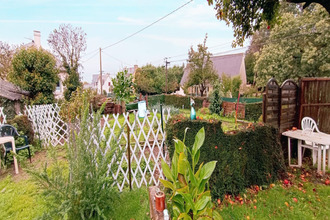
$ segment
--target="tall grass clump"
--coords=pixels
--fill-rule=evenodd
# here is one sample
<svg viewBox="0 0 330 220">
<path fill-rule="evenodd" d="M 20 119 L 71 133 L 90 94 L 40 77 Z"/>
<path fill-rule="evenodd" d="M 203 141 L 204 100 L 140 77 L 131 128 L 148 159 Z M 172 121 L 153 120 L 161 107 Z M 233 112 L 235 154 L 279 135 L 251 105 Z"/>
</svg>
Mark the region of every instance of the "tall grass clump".
<svg viewBox="0 0 330 220">
<path fill-rule="evenodd" d="M 101 113 L 104 108 L 104 106 L 96 113 L 90 113 L 88 101 L 85 96 L 82 108 L 80 122 L 77 130 L 70 130 L 70 140 L 67 144 L 66 149 L 66 155 L 62 158 L 57 155 L 57 150 L 55 147 L 51 149 L 52 163 L 49 168 L 45 165 L 41 172 L 30 171 L 44 190 L 44 193 L 47 199 L 49 210 L 43 215 L 43 219 L 106 219 L 110 219 L 113 202 L 119 198 L 117 190 L 114 187 L 115 181 L 111 175 L 111 170 L 116 170 L 117 161 L 119 161 L 122 153 L 119 147 L 114 141 L 110 143 L 111 148 L 107 147 L 107 143 L 110 133 L 103 135 L 100 126 Z"/>
</svg>

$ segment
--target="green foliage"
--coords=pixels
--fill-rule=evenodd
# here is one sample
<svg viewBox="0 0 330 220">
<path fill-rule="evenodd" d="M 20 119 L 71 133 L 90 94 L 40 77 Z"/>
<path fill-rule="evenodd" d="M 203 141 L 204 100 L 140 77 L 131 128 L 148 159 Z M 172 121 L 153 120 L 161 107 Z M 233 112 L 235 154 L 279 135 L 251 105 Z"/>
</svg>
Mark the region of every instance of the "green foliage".
<svg viewBox="0 0 330 220">
<path fill-rule="evenodd" d="M 63 102 L 59 104 L 61 105 L 61 109 L 60 114 L 62 119 L 67 122 L 75 122 L 76 118 L 81 118 L 83 111 L 82 113 L 84 103 L 84 99 L 87 99 L 94 111 L 98 110 L 97 103 L 96 103 L 98 98 L 97 97 L 96 91 L 90 90 L 92 89 L 83 90 L 79 87 L 77 90 L 73 92 L 71 96 L 69 101 L 63 100 Z"/>
<path fill-rule="evenodd" d="M 44 213 L 44 219 L 51 219 L 57 218 L 61 219 L 109 219 L 109 212 L 111 211 L 114 200 L 118 198 L 116 191 L 113 187 L 115 181 L 109 173 L 110 169 L 116 169 L 117 163 L 121 158 L 121 154 L 120 149 L 115 142 L 111 142 L 111 149 L 106 149 L 106 143 L 111 133 L 105 134 L 105 138 L 102 138 L 102 131 L 99 125 L 102 108 L 90 118 L 88 101 L 85 96 L 83 100 L 84 103 L 81 112 L 79 131 L 73 131 L 68 143 L 66 157 L 68 162 L 66 163 L 60 160 L 57 155 L 55 148 L 51 148 L 53 156 L 53 166 L 51 170 L 47 170 L 47 164 L 41 172 L 30 170 L 29 171 L 44 188 L 45 195 L 47 195 L 50 209 L 49 213 Z M 107 167 L 111 163 L 111 168 Z"/>
<path fill-rule="evenodd" d="M 70 73 L 67 78 L 64 82 L 64 84 L 66 88 L 64 92 L 64 96 L 66 101 L 70 100 L 71 97 L 73 92 L 75 92 L 77 89 L 82 87 L 82 83 L 80 81 L 79 77 L 79 73 L 75 71 L 71 70 Z"/>
<path fill-rule="evenodd" d="M 195 51 L 192 46 L 188 54 L 189 57 L 188 62 L 189 62 L 187 68 L 189 68 L 189 71 L 188 82 L 183 86 L 188 87 L 196 85 L 200 85 L 199 86 L 202 97 L 206 88 L 207 84 L 214 81 L 218 79 L 218 76 L 216 72 L 213 68 L 213 64 L 211 59 L 210 58 L 212 54 L 208 52 L 208 48 L 206 45 L 207 36 L 206 34 L 203 44 L 198 44 L 197 49 L 197 51 Z"/>
<path fill-rule="evenodd" d="M 255 75 L 254 68 L 256 60 L 256 59 L 255 55 L 251 53 L 247 53 L 244 60 L 245 62 L 246 74 L 247 82 L 248 84 L 252 84 L 254 83 L 254 79 Z"/>
<path fill-rule="evenodd" d="M 266 126 L 257 126 L 247 130 L 239 131 L 233 135 L 224 134 L 221 127 L 221 122 L 216 120 L 190 120 L 186 118 L 182 118 L 172 117 L 166 126 L 167 136 L 167 145 L 169 148 L 170 156 L 173 157 L 174 147 L 173 138 L 184 139 L 184 129 L 187 127 L 191 128 L 187 132 L 184 143 L 190 147 L 194 142 L 194 135 L 200 128 L 204 127 L 206 132 L 205 142 L 200 152 L 200 160 L 205 162 L 212 161 L 218 161 L 216 169 L 210 179 L 210 187 L 213 198 L 222 198 L 226 194 L 236 195 L 243 192 L 248 187 L 254 185 L 260 185 L 267 184 L 274 181 L 280 177 L 281 173 L 285 172 L 285 167 L 282 149 L 279 143 L 277 129 Z"/>
<path fill-rule="evenodd" d="M 147 94 L 160 94 L 166 92 L 166 70 L 164 66 L 160 67 L 156 67 L 150 64 L 144 66 L 136 71 L 135 75 L 136 89 L 138 93 Z M 183 75 L 183 66 L 174 66 L 167 69 L 167 81 L 168 79 L 167 88 L 167 92 L 171 93 L 179 89 L 179 84 L 181 79 Z"/>
<path fill-rule="evenodd" d="M 31 104 L 48 104 L 54 102 L 54 97 L 53 93 L 55 90 L 58 79 L 57 75 L 58 71 L 56 67 L 56 63 L 55 59 L 52 54 L 42 49 L 30 48 L 26 49 L 22 48 L 15 54 L 12 61 L 13 69 L 9 74 L 9 80 L 13 83 L 21 88 L 30 92 Z"/>
<path fill-rule="evenodd" d="M 190 109 L 190 98 L 192 97 L 187 96 L 167 95 L 155 95 L 153 96 L 148 96 L 148 104 L 149 106 L 153 106 L 157 104 L 158 103 L 168 106 L 173 106 L 177 108 L 182 109 L 183 106 L 185 110 L 186 109 Z M 194 104 L 195 109 L 198 109 L 203 107 L 203 102 L 205 98 L 197 97 L 193 97 L 193 98 L 195 102 L 195 106 Z"/>
<path fill-rule="evenodd" d="M 288 13 L 284 13 L 282 16 L 281 22 L 272 29 L 267 43 L 258 54 L 254 72 L 257 72 L 257 85 L 261 87 L 265 86 L 269 79 L 274 77 L 277 81 L 280 84 L 287 79 L 293 79 L 296 81 L 303 77 L 324 77 L 330 75 L 330 58 L 327 53 L 330 49 L 330 34 L 328 30 L 330 29 L 329 14 L 321 7 L 315 6 L 313 10 L 306 10 L 302 13 L 298 14 Z"/>
<path fill-rule="evenodd" d="M 221 94 L 220 86 L 222 86 L 218 83 L 213 86 L 213 90 L 210 96 L 210 104 L 209 108 L 211 113 L 214 114 L 220 115 L 221 111 L 221 105 L 222 103 L 221 96 L 220 92 Z"/>
<path fill-rule="evenodd" d="M 5 116 L 6 114 L 6 119 L 7 121 L 14 118 L 16 114 L 15 109 L 15 101 L 12 101 L 6 98 L 0 97 L 0 106 L 5 108 L 3 109 Z M 22 104 L 21 102 L 20 104 Z"/>
<path fill-rule="evenodd" d="M 127 76 L 127 70 L 123 71 L 125 72 L 118 72 L 116 76 L 116 78 L 112 79 L 113 87 L 113 91 L 115 95 L 117 100 L 128 102 L 131 95 L 133 92 L 133 88 L 134 84 L 132 80 L 132 75 Z"/>
<path fill-rule="evenodd" d="M 245 107 L 245 120 L 247 120 L 257 122 L 262 114 L 262 107 L 263 103 L 253 103 L 247 104 L 246 102 Z"/>
<path fill-rule="evenodd" d="M 30 121 L 26 115 L 18 115 L 13 119 L 8 121 L 8 124 L 12 125 L 17 129 L 18 133 L 22 135 L 26 135 L 28 138 L 29 144 L 34 144 L 34 133 L 31 122 Z"/>
<path fill-rule="evenodd" d="M 187 148 L 185 144 L 184 145 L 185 139 L 183 141 L 176 139 L 175 142 L 175 150 L 172 157 L 171 169 L 163 159 L 161 163 L 164 175 L 168 180 L 160 179 L 161 183 L 172 191 L 172 196 L 171 196 L 173 212 L 174 214 L 173 219 L 187 219 L 212 218 L 219 219 L 220 215 L 216 211 L 212 210 L 213 206 L 210 191 L 206 190 L 206 186 L 216 166 L 217 161 L 212 161 L 205 164 L 204 166 L 203 162 L 195 172 L 196 165 L 198 164 L 200 155 L 200 149 L 204 143 L 205 135 L 204 128 L 201 128 L 195 137 L 195 140 L 191 148 Z M 188 152 L 191 159 L 191 165 L 188 160 Z"/>
<path fill-rule="evenodd" d="M 222 84 L 221 82 L 222 87 L 221 90 L 224 95 L 224 96 L 229 97 L 236 97 L 237 99 L 238 95 L 240 86 L 242 83 L 242 79 L 241 81 L 240 76 L 238 76 L 231 78 L 229 77 L 225 74 L 223 74 L 221 78 Z"/>
<path fill-rule="evenodd" d="M 0 79 L 5 79 L 7 78 L 7 74 L 11 71 L 11 65 L 13 52 L 13 48 L 8 44 L 4 42 L 0 41 Z"/>
</svg>

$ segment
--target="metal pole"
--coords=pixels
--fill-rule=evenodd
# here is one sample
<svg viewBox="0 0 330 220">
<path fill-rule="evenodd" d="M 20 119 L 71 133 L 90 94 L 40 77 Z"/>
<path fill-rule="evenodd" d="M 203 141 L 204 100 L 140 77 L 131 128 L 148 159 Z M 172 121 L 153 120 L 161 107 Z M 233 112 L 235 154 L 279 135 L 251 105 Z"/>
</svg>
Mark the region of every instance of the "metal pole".
<svg viewBox="0 0 330 220">
<path fill-rule="evenodd" d="M 129 177 L 129 182 L 130 192 L 132 189 L 131 172 L 131 157 L 130 142 L 130 129 L 128 123 L 127 126 L 127 135 L 128 141 L 127 143 L 128 147 L 127 145 L 128 157 L 128 161 Z M 129 124 L 129 114 L 127 117 L 128 122 Z"/>
<path fill-rule="evenodd" d="M 160 108 L 161 118 L 161 124 L 162 132 L 164 132 L 163 127 L 163 111 L 162 104 L 160 104 Z M 164 156 L 165 154 L 165 152 L 164 143 L 162 143 L 163 153 Z"/>
<path fill-rule="evenodd" d="M 102 57 L 101 56 L 102 50 L 103 49 L 99 48 L 100 58 L 100 84 L 101 88 L 100 86 L 101 89 L 100 94 L 102 95 L 103 94 L 102 81 Z"/>
<path fill-rule="evenodd" d="M 167 58 L 165 58 L 165 62 L 166 66 L 165 64 L 166 72 L 166 95 L 168 92 L 168 72 L 167 67 L 170 62 L 167 61 Z"/>
</svg>

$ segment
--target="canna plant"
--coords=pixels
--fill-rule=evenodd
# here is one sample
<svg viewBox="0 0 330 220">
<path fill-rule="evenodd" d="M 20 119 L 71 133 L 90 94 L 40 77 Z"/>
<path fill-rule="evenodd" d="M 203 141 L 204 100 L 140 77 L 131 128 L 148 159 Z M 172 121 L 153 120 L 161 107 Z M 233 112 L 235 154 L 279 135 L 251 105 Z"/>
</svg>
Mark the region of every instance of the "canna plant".
<svg viewBox="0 0 330 220">
<path fill-rule="evenodd" d="M 185 146 L 185 135 L 183 141 L 175 139 L 175 151 L 172 158 L 172 164 L 171 169 L 164 160 L 161 161 L 163 172 L 167 180 L 160 179 L 161 183 L 172 191 L 170 200 L 172 200 L 173 210 L 173 219 L 195 220 L 196 219 L 222 219 L 219 213 L 213 210 L 213 204 L 211 200 L 211 196 L 210 191 L 205 189 L 208 187 L 208 182 L 216 166 L 216 161 L 212 161 L 205 164 L 201 163 L 196 171 L 195 168 L 198 163 L 200 155 L 200 149 L 204 142 L 205 136 L 204 128 L 201 128 L 196 135 L 194 143 L 191 149 Z M 188 160 L 188 152 L 191 157 L 191 165 Z"/>
</svg>

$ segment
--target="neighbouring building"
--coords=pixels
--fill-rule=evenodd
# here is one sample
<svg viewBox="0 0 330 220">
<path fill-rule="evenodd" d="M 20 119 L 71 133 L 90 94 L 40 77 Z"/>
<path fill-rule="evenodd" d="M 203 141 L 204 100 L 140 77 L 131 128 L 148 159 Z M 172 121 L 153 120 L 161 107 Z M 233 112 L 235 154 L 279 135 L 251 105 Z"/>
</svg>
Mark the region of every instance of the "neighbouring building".
<svg viewBox="0 0 330 220">
<path fill-rule="evenodd" d="M 102 74 L 102 88 L 103 92 L 102 93 L 111 93 L 113 90 L 112 78 L 110 74 L 109 73 L 107 74 Z M 92 77 L 92 82 L 90 86 L 88 86 L 88 87 L 96 90 L 98 94 L 101 94 L 101 84 L 100 74 L 94 74 Z"/>
<path fill-rule="evenodd" d="M 217 56 L 213 56 L 210 58 L 213 63 L 213 66 L 215 70 L 219 77 L 219 78 L 224 74 L 225 74 L 229 77 L 234 78 L 232 77 L 240 76 L 242 83 L 241 88 L 245 86 L 247 82 L 246 77 L 246 72 L 244 59 L 245 57 L 244 53 L 236 53 L 238 54 L 233 54 Z M 185 68 L 183 76 L 180 83 L 181 86 L 185 86 L 183 85 L 188 82 L 189 72 L 190 74 L 189 63 Z M 188 88 L 188 94 L 196 96 L 200 96 L 200 92 L 199 87 L 200 86 L 196 85 Z M 209 95 L 213 88 L 212 88 L 211 84 L 206 85 L 205 95 L 207 96 Z"/>
</svg>

